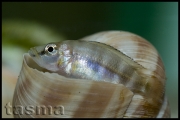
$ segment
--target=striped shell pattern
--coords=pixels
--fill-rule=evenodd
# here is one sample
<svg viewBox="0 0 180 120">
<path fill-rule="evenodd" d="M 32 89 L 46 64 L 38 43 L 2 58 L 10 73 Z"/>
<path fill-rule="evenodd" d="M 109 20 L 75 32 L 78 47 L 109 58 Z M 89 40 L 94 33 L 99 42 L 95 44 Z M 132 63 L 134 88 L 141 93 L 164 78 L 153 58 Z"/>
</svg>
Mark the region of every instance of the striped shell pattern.
<svg viewBox="0 0 180 120">
<path fill-rule="evenodd" d="M 107 31 L 103 32 L 100 32 L 80 39 L 86 41 L 94 41 L 99 43 L 103 43 L 114 48 L 130 58 L 132 63 L 141 65 L 143 69 L 139 72 L 144 76 L 148 76 L 149 80 L 148 83 L 145 83 L 147 89 L 152 89 L 155 91 L 161 91 L 158 93 L 149 92 L 148 94 L 145 92 L 133 91 L 127 87 L 123 84 L 116 84 L 100 81 L 87 80 L 75 78 L 68 78 L 44 69 L 40 68 L 32 59 L 28 54 L 24 54 L 24 58 L 22 68 L 18 80 L 14 94 L 13 102 L 13 106 L 28 106 L 29 108 L 23 109 L 23 115 L 15 111 L 14 117 L 23 118 L 46 118 L 44 117 L 53 118 L 113 118 L 145 118 L 158 117 L 156 118 L 170 117 L 170 113 L 168 101 L 164 93 L 165 89 L 165 80 L 166 80 L 164 67 L 161 59 L 157 51 L 148 41 L 143 38 L 139 36 L 129 32 L 119 31 Z M 37 114 L 36 107 L 34 107 L 39 105 L 52 106 L 51 110 L 52 114 L 42 114 L 41 110 L 39 115 Z M 58 109 L 60 111 L 57 106 L 61 106 L 62 114 L 55 114 Z M 140 90 L 142 88 L 135 88 Z M 137 83 L 141 85 L 141 82 Z"/>
</svg>

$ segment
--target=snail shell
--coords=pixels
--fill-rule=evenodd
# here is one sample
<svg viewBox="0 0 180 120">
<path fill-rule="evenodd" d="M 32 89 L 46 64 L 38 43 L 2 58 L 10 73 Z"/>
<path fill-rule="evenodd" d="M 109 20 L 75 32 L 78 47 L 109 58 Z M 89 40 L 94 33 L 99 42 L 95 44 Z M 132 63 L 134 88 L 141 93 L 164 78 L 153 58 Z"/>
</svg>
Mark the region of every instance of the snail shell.
<svg viewBox="0 0 180 120">
<path fill-rule="evenodd" d="M 112 49 L 116 48 L 118 50 L 124 54 L 124 57 L 128 55 L 131 59 L 131 63 L 134 64 L 141 65 L 143 69 L 139 70 L 141 75 L 147 77 L 148 81 L 148 84 L 145 84 L 147 88 L 153 91 L 147 92 L 140 92 L 137 90 L 133 91 L 128 87 L 123 84 L 116 84 L 100 81 L 92 81 L 80 79 L 69 78 L 65 77 L 44 69 L 40 68 L 31 58 L 28 54 L 25 54 L 22 68 L 16 87 L 13 100 L 13 106 L 21 105 L 23 106 L 32 105 L 36 106 L 41 105 L 49 106 L 48 105 L 54 106 L 53 107 L 54 112 L 56 106 L 61 105 L 64 107 L 64 113 L 62 116 L 61 114 L 55 115 L 53 114 L 49 115 L 38 115 L 32 112 L 32 115 L 24 114 L 15 114 L 14 117 L 59 117 L 57 118 L 66 117 L 115 117 L 119 118 L 126 117 L 134 118 L 145 117 L 170 117 L 170 113 L 167 99 L 164 94 L 165 78 L 165 73 L 162 61 L 158 53 L 154 47 L 147 41 L 139 36 L 128 32 L 114 31 L 108 31 L 106 32 L 102 32 L 82 38 L 82 40 L 87 41 L 94 41 L 106 44 L 113 47 Z M 141 82 L 137 83 L 141 85 Z"/>
</svg>

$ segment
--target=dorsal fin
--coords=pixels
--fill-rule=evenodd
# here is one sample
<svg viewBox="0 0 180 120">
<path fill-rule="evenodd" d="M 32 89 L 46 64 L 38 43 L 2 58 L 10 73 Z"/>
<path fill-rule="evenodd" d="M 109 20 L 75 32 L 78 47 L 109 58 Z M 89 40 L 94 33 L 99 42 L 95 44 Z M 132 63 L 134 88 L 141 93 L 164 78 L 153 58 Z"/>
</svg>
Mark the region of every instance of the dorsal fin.
<svg viewBox="0 0 180 120">
<path fill-rule="evenodd" d="M 107 44 L 95 41 L 86 41 L 86 42 L 98 44 L 102 46 L 109 47 L 107 48 L 112 49 L 120 53 L 121 54 L 122 54 L 133 61 L 134 63 L 144 68 L 144 66 L 143 66 L 137 62 L 133 60 L 134 59 L 130 57 L 125 54 L 121 51 L 115 48 L 114 47 Z M 84 40 L 79 40 L 82 41 Z"/>
</svg>

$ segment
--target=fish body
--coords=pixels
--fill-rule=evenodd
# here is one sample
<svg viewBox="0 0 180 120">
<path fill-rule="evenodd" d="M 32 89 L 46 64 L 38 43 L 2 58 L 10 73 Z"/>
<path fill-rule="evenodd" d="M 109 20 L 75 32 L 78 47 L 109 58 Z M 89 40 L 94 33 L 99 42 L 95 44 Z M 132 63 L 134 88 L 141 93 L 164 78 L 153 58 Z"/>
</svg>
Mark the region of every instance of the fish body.
<svg viewBox="0 0 180 120">
<path fill-rule="evenodd" d="M 109 82 L 117 84 L 122 84 L 124 85 L 133 91 L 144 93 L 149 96 L 155 92 L 161 97 L 163 97 L 162 89 L 161 91 L 156 88 L 151 87 L 154 83 L 161 84 L 158 80 L 151 76 L 144 75 L 140 72 L 147 69 L 135 62 L 129 57 L 112 47 L 108 45 L 96 42 L 88 41 L 90 42 L 78 40 L 68 40 L 66 41 L 58 42 L 31 48 L 29 53 L 37 64 L 42 67 L 66 77 L 90 80 L 101 81 Z"/>
<path fill-rule="evenodd" d="M 65 76 L 70 77 L 76 78 L 91 79 L 99 81 L 109 81 L 113 83 L 123 83 L 125 84 L 129 82 L 127 81 L 131 81 L 131 76 L 135 76 L 138 77 L 138 74 L 136 73 L 136 69 L 141 68 L 143 67 L 141 66 L 136 63 L 132 62 L 132 60 L 121 52 L 120 52 L 113 48 L 107 45 L 95 42 L 87 42 L 83 41 L 67 40 L 69 41 L 65 41 L 57 43 L 52 43 L 45 45 L 37 47 L 32 48 L 29 52 L 33 59 L 42 67 L 53 71 Z M 53 45 L 57 47 L 53 48 L 56 52 L 55 54 L 51 54 L 48 51 L 47 47 Z"/>
</svg>

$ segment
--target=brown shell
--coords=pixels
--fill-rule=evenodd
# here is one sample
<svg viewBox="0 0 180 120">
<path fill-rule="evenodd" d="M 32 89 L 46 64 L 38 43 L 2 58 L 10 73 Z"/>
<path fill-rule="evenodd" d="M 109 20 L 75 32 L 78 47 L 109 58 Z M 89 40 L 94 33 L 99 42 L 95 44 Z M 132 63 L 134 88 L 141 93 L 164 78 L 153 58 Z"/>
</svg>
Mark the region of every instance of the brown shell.
<svg viewBox="0 0 180 120">
<path fill-rule="evenodd" d="M 25 53 L 22 69 L 15 89 L 13 104 L 14 106 L 21 105 L 25 106 L 30 105 L 49 105 L 53 106 L 62 105 L 64 108 L 64 115 L 38 115 L 34 114 L 30 115 L 22 114 L 24 115 L 15 115 L 15 117 L 59 117 L 57 118 L 66 117 L 116 117 L 120 118 L 125 117 L 131 118 L 148 117 L 170 117 L 170 113 L 167 98 L 165 97 L 161 98 L 160 103 L 152 103 L 151 98 L 147 98 L 142 94 L 132 92 L 122 84 L 115 84 L 102 82 L 82 80 L 78 79 L 72 79 L 61 76 L 54 73 L 42 72 L 43 70 L 38 67 L 36 63 L 33 62 L 29 56 Z M 143 74 L 153 76 L 157 78 L 162 84 L 161 88 L 166 89 L 164 88 L 165 82 L 165 73 L 163 64 L 161 59 L 156 49 L 147 41 L 143 38 L 137 35 L 128 32 L 120 31 L 107 31 L 98 33 L 82 38 L 82 40 L 89 41 L 95 41 L 107 44 L 117 49 L 133 59 L 133 62 L 137 62 L 148 70 L 142 72 Z M 156 83 L 153 87 L 160 87 Z"/>
</svg>

